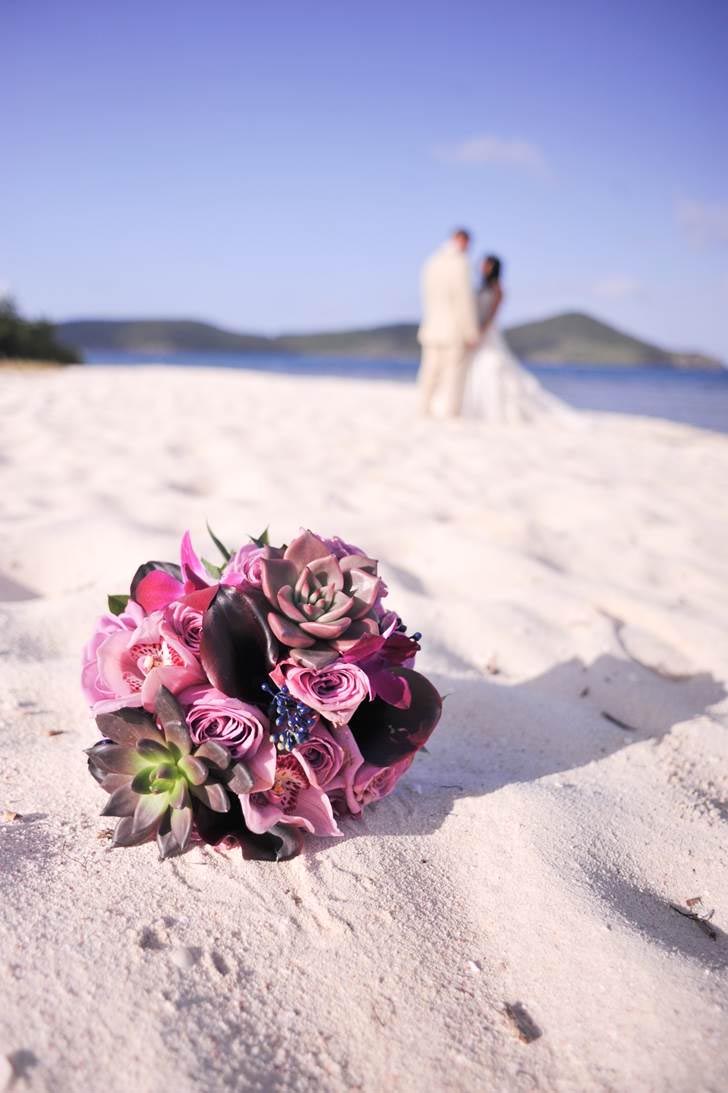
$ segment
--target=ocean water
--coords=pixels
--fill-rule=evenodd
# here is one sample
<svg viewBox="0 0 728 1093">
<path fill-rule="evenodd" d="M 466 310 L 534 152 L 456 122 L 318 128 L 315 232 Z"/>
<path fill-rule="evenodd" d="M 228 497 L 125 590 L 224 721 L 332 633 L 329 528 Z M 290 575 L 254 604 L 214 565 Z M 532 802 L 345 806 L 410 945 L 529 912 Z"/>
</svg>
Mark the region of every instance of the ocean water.
<svg viewBox="0 0 728 1093">
<path fill-rule="evenodd" d="M 728 433 L 728 371 L 712 372 L 651 367 L 622 368 L 608 365 L 565 365 L 527 367 L 544 386 L 566 402 L 577 408 L 640 415 L 677 421 L 712 430 Z M 312 376 L 334 376 L 368 380 L 385 379 L 414 384 L 418 366 L 416 361 L 379 360 L 338 357 L 311 357 L 282 354 L 208 354 L 193 353 L 155 354 L 90 351 L 85 354 L 87 363 L 95 366 L 165 364 L 181 367 L 215 367 Z"/>
</svg>

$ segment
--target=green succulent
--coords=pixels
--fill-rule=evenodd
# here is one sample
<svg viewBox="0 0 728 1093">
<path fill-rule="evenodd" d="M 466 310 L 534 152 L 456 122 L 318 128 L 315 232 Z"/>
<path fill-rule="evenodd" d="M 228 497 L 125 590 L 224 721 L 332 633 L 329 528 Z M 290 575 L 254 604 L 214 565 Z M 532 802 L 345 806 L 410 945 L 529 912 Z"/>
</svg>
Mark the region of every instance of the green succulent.
<svg viewBox="0 0 728 1093">
<path fill-rule="evenodd" d="M 232 806 L 227 787 L 234 793 L 249 792 L 252 781 L 245 767 L 232 761 L 229 750 L 211 740 L 194 747 L 180 704 L 166 688 L 160 688 L 156 701 L 154 717 L 142 710 L 129 708 L 97 716 L 96 723 L 104 738 L 87 751 L 90 772 L 110 797 L 101 815 L 119 817 L 113 836 L 112 846 L 132 846 L 156 838 L 161 858 L 181 853 L 188 847 L 200 809 L 226 814 Z"/>
</svg>

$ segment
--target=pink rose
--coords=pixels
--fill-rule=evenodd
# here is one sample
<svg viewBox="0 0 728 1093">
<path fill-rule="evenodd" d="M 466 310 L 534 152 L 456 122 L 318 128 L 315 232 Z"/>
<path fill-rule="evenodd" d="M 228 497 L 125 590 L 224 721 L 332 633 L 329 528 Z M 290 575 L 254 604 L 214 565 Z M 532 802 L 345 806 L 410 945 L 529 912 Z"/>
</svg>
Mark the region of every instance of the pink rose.
<svg viewBox="0 0 728 1093">
<path fill-rule="evenodd" d="M 262 587 L 262 578 L 260 562 L 261 558 L 265 556 L 265 548 L 257 546 L 254 542 L 243 546 L 230 558 L 225 567 L 222 577 L 223 583 L 237 585 L 244 583 L 254 587 Z"/>
<path fill-rule="evenodd" d="M 245 765 L 254 781 L 253 791 L 264 790 L 273 785 L 276 763 L 276 750 L 270 739 L 268 719 L 257 707 L 230 697 L 212 687 L 199 687 L 184 691 L 179 699 L 186 708 L 186 720 L 193 740 L 199 745 L 210 739 L 227 748 L 235 758 Z"/>
<path fill-rule="evenodd" d="M 414 758 L 414 753 L 387 767 L 379 767 L 364 761 L 356 772 L 351 786 L 346 794 L 346 802 L 351 812 L 358 813 L 366 806 L 387 796 L 393 791 L 399 779 L 410 766 Z"/>
<path fill-rule="evenodd" d="M 241 795 L 240 799 L 246 826 L 254 833 L 262 834 L 280 822 L 303 828 L 313 834 L 323 836 L 341 835 L 335 820 L 330 802 L 326 794 L 308 776 L 299 760 L 291 753 L 278 754 L 273 784 L 268 790 Z"/>
<path fill-rule="evenodd" d="M 160 686 L 164 686 L 174 694 L 206 679 L 198 661 L 164 618 L 163 612 L 158 611 L 141 619 L 136 627 L 115 630 L 96 649 L 98 682 L 105 697 L 93 703 L 93 714 L 115 710 L 127 706 L 144 708 L 153 712 L 156 695 Z"/>
<path fill-rule="evenodd" d="M 337 660 L 326 667 L 318 669 L 300 666 L 289 661 L 277 667 L 272 676 L 281 686 L 284 682 L 293 697 L 319 713 L 337 727 L 346 724 L 363 700 L 372 698 L 368 675 L 356 665 Z"/>
<path fill-rule="evenodd" d="M 339 732 L 334 736 L 319 720 L 304 742 L 294 748 L 293 753 L 299 761 L 310 782 L 316 784 L 321 790 L 326 790 L 336 777 L 349 758 L 347 751 L 338 738 Z"/>
</svg>

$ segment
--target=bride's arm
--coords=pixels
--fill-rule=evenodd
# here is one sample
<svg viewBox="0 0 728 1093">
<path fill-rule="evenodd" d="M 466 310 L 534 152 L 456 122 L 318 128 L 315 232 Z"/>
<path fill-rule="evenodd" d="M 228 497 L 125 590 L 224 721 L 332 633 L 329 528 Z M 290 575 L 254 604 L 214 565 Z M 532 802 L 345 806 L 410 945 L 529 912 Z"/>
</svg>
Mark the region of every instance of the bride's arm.
<svg viewBox="0 0 728 1093">
<path fill-rule="evenodd" d="M 503 298 L 503 291 L 500 285 L 496 285 L 493 294 L 493 300 L 492 305 L 488 314 L 483 320 L 481 327 L 481 333 L 484 335 L 494 320 L 501 306 Z"/>
</svg>

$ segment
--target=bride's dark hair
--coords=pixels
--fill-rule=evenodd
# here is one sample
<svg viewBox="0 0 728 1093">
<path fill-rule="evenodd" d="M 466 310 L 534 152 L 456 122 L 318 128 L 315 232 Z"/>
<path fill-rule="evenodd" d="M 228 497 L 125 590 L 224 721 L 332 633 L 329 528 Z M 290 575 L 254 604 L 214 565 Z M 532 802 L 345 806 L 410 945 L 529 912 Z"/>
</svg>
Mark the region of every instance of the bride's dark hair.
<svg viewBox="0 0 728 1093">
<path fill-rule="evenodd" d="M 492 287 L 500 282 L 502 267 L 501 259 L 495 255 L 489 254 L 484 257 L 482 265 L 485 266 L 486 263 L 491 263 L 491 269 L 487 274 L 483 272 L 482 285 L 483 289 Z"/>
</svg>

